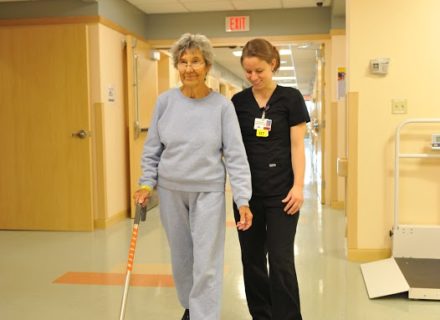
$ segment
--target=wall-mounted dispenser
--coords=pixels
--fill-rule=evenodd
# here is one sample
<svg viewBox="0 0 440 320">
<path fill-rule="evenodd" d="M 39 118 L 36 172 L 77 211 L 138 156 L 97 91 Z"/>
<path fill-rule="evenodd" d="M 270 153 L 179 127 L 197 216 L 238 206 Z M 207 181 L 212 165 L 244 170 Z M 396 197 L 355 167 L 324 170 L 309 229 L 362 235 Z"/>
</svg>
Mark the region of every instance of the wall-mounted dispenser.
<svg viewBox="0 0 440 320">
<path fill-rule="evenodd" d="M 388 58 L 377 58 L 375 59 L 371 59 L 370 62 L 370 72 L 374 74 L 380 74 L 384 75 L 388 73 L 388 68 L 390 59 Z"/>
<path fill-rule="evenodd" d="M 440 134 L 432 134 L 432 150 L 440 150 Z"/>
</svg>

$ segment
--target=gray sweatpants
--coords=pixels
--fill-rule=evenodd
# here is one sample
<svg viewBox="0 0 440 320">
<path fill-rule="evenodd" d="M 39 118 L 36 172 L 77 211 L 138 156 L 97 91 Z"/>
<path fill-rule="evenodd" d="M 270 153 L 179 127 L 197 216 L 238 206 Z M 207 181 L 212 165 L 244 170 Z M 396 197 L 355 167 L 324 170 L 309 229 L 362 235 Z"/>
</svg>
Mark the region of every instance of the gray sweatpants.
<svg viewBox="0 0 440 320">
<path fill-rule="evenodd" d="M 224 257 L 225 223 L 225 197 L 224 192 L 185 192 L 169 190 L 159 187 L 158 192 L 160 200 L 160 214 L 170 247 L 173 274 L 179 300 L 183 307 L 190 310 L 191 320 L 220 320 Z"/>
</svg>

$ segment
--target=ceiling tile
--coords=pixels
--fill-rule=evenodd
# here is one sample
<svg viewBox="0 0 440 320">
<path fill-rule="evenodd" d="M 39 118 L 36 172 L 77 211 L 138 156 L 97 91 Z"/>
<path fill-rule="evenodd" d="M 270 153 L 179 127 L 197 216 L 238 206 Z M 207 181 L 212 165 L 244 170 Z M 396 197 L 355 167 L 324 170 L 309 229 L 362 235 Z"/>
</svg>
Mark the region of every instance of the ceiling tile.
<svg viewBox="0 0 440 320">
<path fill-rule="evenodd" d="M 222 1 L 217 1 L 213 2 L 203 1 L 197 0 L 199 1 L 195 1 L 185 2 L 185 7 L 192 12 L 199 11 L 226 11 L 233 10 L 234 8 L 230 2 Z"/>
<path fill-rule="evenodd" d="M 197 2 L 199 3 L 204 2 L 208 2 L 212 3 L 215 2 L 221 4 L 226 5 L 231 3 L 231 1 L 227 0 L 178 0 L 185 5 L 188 3 L 193 3 Z"/>
<path fill-rule="evenodd" d="M 245 10 L 272 9 L 278 9 L 282 8 L 281 1 L 282 0 L 274 0 L 270 1 L 266 0 L 236 0 L 232 1 L 232 2 L 234 6 L 237 10 Z"/>
<path fill-rule="evenodd" d="M 159 4 L 155 3 L 149 3 L 145 2 L 136 6 L 146 13 L 148 14 L 161 13 L 173 13 L 188 12 L 188 10 L 183 6 L 179 3 L 176 2 L 172 3 L 163 3 Z"/>
<path fill-rule="evenodd" d="M 282 0 L 283 7 L 286 8 L 292 8 L 311 7 L 316 7 L 316 0 Z M 322 0 L 323 4 L 323 6 L 327 6 L 330 5 L 331 0 Z"/>
<path fill-rule="evenodd" d="M 177 0 L 125 0 L 137 6 L 155 4 L 155 5 L 162 4 L 170 4 L 170 3 L 174 4 L 178 4 L 180 2 Z"/>
</svg>

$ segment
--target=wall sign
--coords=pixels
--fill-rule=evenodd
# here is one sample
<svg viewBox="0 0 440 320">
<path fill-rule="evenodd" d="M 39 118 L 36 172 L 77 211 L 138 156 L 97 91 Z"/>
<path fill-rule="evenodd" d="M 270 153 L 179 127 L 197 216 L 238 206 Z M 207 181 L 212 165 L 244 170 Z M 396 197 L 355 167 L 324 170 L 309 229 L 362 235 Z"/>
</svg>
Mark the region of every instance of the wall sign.
<svg viewBox="0 0 440 320">
<path fill-rule="evenodd" d="M 231 17 L 226 17 L 225 24 L 226 33 L 227 32 L 242 32 L 249 31 L 250 29 L 250 20 L 249 16 L 229 16 Z"/>
</svg>

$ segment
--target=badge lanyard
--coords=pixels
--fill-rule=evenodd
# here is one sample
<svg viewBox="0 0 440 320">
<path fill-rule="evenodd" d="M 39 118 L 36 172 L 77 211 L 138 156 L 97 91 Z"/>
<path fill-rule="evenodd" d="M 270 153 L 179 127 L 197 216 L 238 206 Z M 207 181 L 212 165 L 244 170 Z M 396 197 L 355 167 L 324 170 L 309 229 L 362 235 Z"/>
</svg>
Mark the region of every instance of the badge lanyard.
<svg viewBox="0 0 440 320">
<path fill-rule="evenodd" d="M 266 119 L 266 111 L 268 111 L 270 107 L 269 105 L 268 105 L 261 109 L 263 109 L 261 118 L 255 118 L 254 124 L 254 128 L 256 131 L 256 136 L 258 137 L 262 137 L 264 138 L 269 136 L 269 131 L 271 131 L 272 120 L 270 119 Z"/>
</svg>

